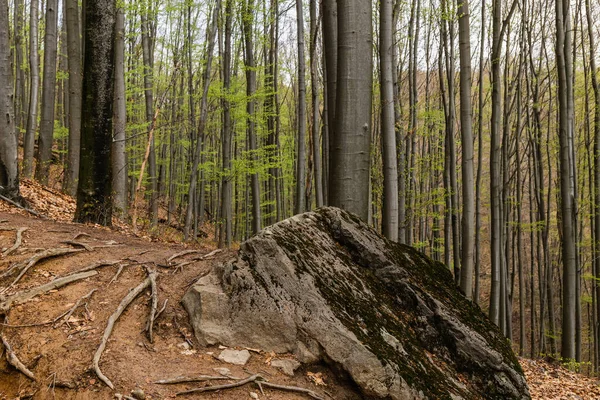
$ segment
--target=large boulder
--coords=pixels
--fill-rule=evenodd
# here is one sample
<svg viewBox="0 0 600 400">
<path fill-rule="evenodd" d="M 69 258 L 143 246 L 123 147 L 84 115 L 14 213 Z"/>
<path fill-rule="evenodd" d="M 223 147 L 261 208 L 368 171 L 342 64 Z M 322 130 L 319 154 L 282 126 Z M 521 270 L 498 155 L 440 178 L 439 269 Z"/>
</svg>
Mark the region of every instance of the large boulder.
<svg viewBox="0 0 600 400">
<path fill-rule="evenodd" d="M 357 385 L 365 398 L 418 399 L 526 399 L 530 397 L 522 371 L 508 342 L 481 311 L 462 296 L 447 268 L 410 247 L 388 241 L 353 215 L 336 208 L 322 208 L 283 221 L 267 228 L 241 245 L 237 258 L 227 263 L 215 266 L 210 274 L 200 279 L 184 296 L 183 303 L 189 313 L 197 340 L 206 345 L 220 343 L 230 346 L 243 346 L 281 353 L 293 352 L 302 363 L 325 361 L 344 371 Z"/>
</svg>

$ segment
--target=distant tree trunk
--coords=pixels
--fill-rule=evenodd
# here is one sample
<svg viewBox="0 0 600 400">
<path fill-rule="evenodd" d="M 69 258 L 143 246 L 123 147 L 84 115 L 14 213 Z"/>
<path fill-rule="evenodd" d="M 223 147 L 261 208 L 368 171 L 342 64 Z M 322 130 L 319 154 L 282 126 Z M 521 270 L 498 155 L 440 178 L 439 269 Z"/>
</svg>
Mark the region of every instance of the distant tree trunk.
<svg viewBox="0 0 600 400">
<path fill-rule="evenodd" d="M 491 63 L 491 84 L 492 88 L 491 105 L 492 109 L 490 134 L 491 138 L 490 157 L 490 198 L 491 220 L 491 288 L 489 312 L 489 317 L 496 325 L 500 325 L 501 291 L 501 280 L 503 276 L 501 243 L 503 224 L 501 210 L 501 201 L 502 185 L 500 152 L 501 148 L 500 122 L 501 116 L 501 86 L 500 57 L 502 53 L 502 38 L 518 1 L 513 1 L 511 8 L 506 18 L 502 22 L 501 0 L 492 0 L 492 40 Z"/>
<path fill-rule="evenodd" d="M 114 119 L 113 123 L 114 131 L 114 135 L 112 143 L 112 187 L 114 195 L 113 200 L 113 208 L 116 213 L 121 216 L 127 215 L 127 182 L 128 172 L 126 160 L 126 116 L 125 77 L 124 62 L 125 58 L 124 45 L 124 11 L 121 5 L 116 12 L 115 35 L 115 51 L 114 96 Z"/>
<path fill-rule="evenodd" d="M 393 65 L 393 9 L 392 0 L 381 0 L 380 7 L 380 47 L 381 107 L 381 133 L 384 183 L 383 188 L 382 225 L 384 236 L 393 241 L 398 241 L 399 226 L 398 221 L 398 181 L 396 141 L 395 132 L 395 113 L 393 79 L 394 70 Z"/>
<path fill-rule="evenodd" d="M 27 118 L 26 132 L 24 138 L 23 175 L 28 178 L 31 178 L 33 171 L 33 163 L 35 139 L 35 133 L 37 125 L 38 96 L 39 92 L 39 65 L 38 42 L 38 14 L 39 4 L 38 0 L 31 0 L 30 7 L 29 46 L 30 89 L 29 94 L 29 106 Z"/>
<path fill-rule="evenodd" d="M 474 269 L 475 277 L 475 281 L 473 295 L 473 301 L 478 305 L 480 300 L 480 271 L 481 259 L 480 238 L 481 216 L 480 207 L 481 209 L 481 179 L 483 164 L 483 106 L 484 102 L 483 97 L 484 55 L 485 33 L 485 21 L 486 1 L 482 0 L 481 9 L 481 27 L 480 46 L 478 80 L 478 128 L 478 156 L 476 182 L 475 189 L 475 237 L 474 241 L 475 251 Z"/>
<path fill-rule="evenodd" d="M 17 159 L 17 134 L 15 128 L 15 121 L 13 97 L 13 77 L 11 65 L 11 57 L 9 35 L 9 25 L 8 4 L 6 0 L 0 0 L 0 117 L 0 194 L 11 199 L 18 201 L 20 200 L 19 186 L 19 179 Z"/>
<path fill-rule="evenodd" d="M 310 63 L 312 110 L 312 140 L 313 164 L 315 192 L 315 198 L 316 206 L 320 207 L 324 205 L 323 187 L 321 161 L 319 133 L 320 129 L 319 116 L 319 95 L 318 72 L 318 64 L 317 41 L 318 31 L 317 8 L 317 0 L 310 0 Z"/>
<path fill-rule="evenodd" d="M 306 211 L 305 197 L 306 161 L 306 147 L 305 143 L 306 133 L 306 95 L 305 72 L 304 28 L 302 0 L 296 0 L 297 38 L 298 68 L 297 67 L 298 82 L 297 115 L 296 113 L 297 134 L 296 138 L 297 142 L 295 202 L 294 214 L 298 214 Z"/>
<path fill-rule="evenodd" d="M 49 174 L 49 165 L 51 161 L 54 126 L 56 75 L 57 47 L 57 26 L 58 4 L 57 0 L 47 0 L 46 5 L 46 15 L 44 43 L 44 63 L 42 96 L 40 130 L 39 135 L 35 177 L 39 182 L 45 185 L 48 184 Z"/>
<path fill-rule="evenodd" d="M 233 135 L 230 108 L 230 102 L 227 96 L 230 90 L 231 68 L 231 46 L 233 11 L 233 0 L 226 0 L 225 7 L 225 27 L 223 57 L 222 67 L 223 69 L 223 85 L 224 97 L 222 101 L 223 110 L 222 147 L 222 165 L 223 173 L 221 193 L 221 232 L 219 242 L 219 247 L 230 247 L 232 242 L 232 190 L 231 151 L 232 139 Z"/>
<path fill-rule="evenodd" d="M 116 0 L 86 0 L 84 11 L 85 18 L 84 33 L 85 53 L 83 71 L 83 99 L 82 116 L 81 143 L 81 157 L 75 221 L 110 225 L 112 217 L 111 186 L 111 154 L 113 94 L 114 86 L 113 77 L 115 52 L 114 51 Z"/>
<path fill-rule="evenodd" d="M 144 72 L 144 92 L 145 98 L 146 120 L 148 124 L 148 129 L 152 129 L 154 115 L 153 84 L 155 28 L 155 23 L 150 4 L 144 4 L 144 8 L 141 12 L 141 27 L 142 49 Z M 148 178 L 150 187 L 149 206 L 151 224 L 154 228 L 158 223 L 158 189 L 157 170 L 156 155 L 154 135 L 150 139 L 150 150 L 148 158 Z"/>
<path fill-rule="evenodd" d="M 336 124 L 331 156 L 330 204 L 356 214 L 365 221 L 368 217 L 369 201 L 371 112 L 372 94 L 372 1 L 364 1 L 338 0 L 338 50 L 337 73 L 337 93 L 335 120 Z"/>
<path fill-rule="evenodd" d="M 461 267 L 460 288 L 468 299 L 472 299 L 472 291 L 474 239 L 474 225 L 473 148 L 472 119 L 471 92 L 471 66 L 469 4 L 466 0 L 458 0 L 459 30 L 460 76 L 460 109 L 462 156 L 462 195 L 463 211 L 462 222 Z"/>
<path fill-rule="evenodd" d="M 576 266 L 576 252 L 574 195 L 573 154 L 573 132 L 574 122 L 572 84 L 573 75 L 571 57 L 570 3 L 566 0 L 556 0 L 556 49 L 558 80 L 558 89 L 557 94 L 559 105 L 559 140 L 560 144 L 559 159 L 559 164 L 562 242 L 563 278 L 563 296 L 562 337 L 561 356 L 566 360 L 575 359 L 576 311 L 576 279 L 577 275 Z"/>
<path fill-rule="evenodd" d="M 73 196 L 76 192 L 79 172 L 81 115 L 81 104 L 82 100 L 81 93 L 82 80 L 81 71 L 81 45 L 79 15 L 79 6 L 77 0 L 65 0 L 66 6 L 67 36 L 67 43 L 69 74 L 69 135 L 68 148 L 67 169 L 65 176 L 63 190 Z"/>
<path fill-rule="evenodd" d="M 327 135 L 328 141 L 327 146 L 329 154 L 327 156 L 328 165 L 324 166 L 328 173 L 327 180 L 327 196 L 328 204 L 330 204 L 330 195 L 329 191 L 331 186 L 331 155 L 333 143 L 335 135 L 335 128 L 336 124 L 335 120 L 337 88 L 337 66 L 338 58 L 337 37 L 338 33 L 337 26 L 337 0 L 322 0 L 323 10 L 322 24 L 323 46 L 323 54 L 325 61 L 325 66 L 324 70 L 327 96 L 323 99 L 327 104 Z"/>
<path fill-rule="evenodd" d="M 590 66 L 592 87 L 594 94 L 593 140 L 594 146 L 594 209 L 594 236 L 595 242 L 593 248 L 593 273 L 595 277 L 593 290 L 595 291 L 596 307 L 596 311 L 597 324 L 600 317 L 600 282 L 596 279 L 600 277 L 600 86 L 598 82 L 595 55 L 596 50 L 595 43 L 595 36 L 592 19 L 592 11 L 590 5 L 590 0 L 586 0 L 586 9 L 587 27 L 589 39 L 590 53 Z M 596 336 L 594 339 L 598 353 L 598 347 L 600 347 L 600 330 L 596 325 Z M 596 359 L 596 367 L 598 364 L 598 359 Z"/>
<path fill-rule="evenodd" d="M 219 10 L 222 2 L 218 0 L 213 11 L 211 23 L 207 31 L 207 42 L 206 63 L 202 75 L 202 96 L 200 106 L 200 119 L 197 128 L 197 134 L 192 164 L 191 173 L 188 190 L 188 203 L 186 211 L 184 229 L 184 239 L 188 240 L 190 231 L 192 224 L 192 220 L 194 203 L 193 199 L 197 189 L 198 171 L 204 139 L 204 131 L 206 124 L 208 109 L 208 93 L 212 66 L 213 54 L 216 36 Z M 198 212 L 202 213 L 204 212 L 201 208 Z"/>
<path fill-rule="evenodd" d="M 253 14 L 255 11 L 254 4 L 254 0 L 246 0 L 243 6 L 242 16 L 245 47 L 246 82 L 247 108 L 247 132 L 253 167 L 253 172 L 251 176 L 252 208 L 252 232 L 255 234 L 259 232 L 262 226 L 260 184 L 257 168 L 258 160 L 257 151 L 257 142 L 255 130 L 255 102 L 254 97 L 256 89 L 256 74 L 254 58 L 253 27 Z"/>
</svg>

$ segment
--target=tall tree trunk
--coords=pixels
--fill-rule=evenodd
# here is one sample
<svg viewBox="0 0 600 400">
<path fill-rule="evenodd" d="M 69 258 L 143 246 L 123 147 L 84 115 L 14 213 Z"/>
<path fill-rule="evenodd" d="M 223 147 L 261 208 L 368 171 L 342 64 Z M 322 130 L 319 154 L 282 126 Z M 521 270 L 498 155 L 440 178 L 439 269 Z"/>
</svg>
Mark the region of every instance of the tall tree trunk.
<svg viewBox="0 0 600 400">
<path fill-rule="evenodd" d="M 320 207 L 324 205 L 323 187 L 321 161 L 319 133 L 320 129 L 319 116 L 319 95 L 318 72 L 318 62 L 319 60 L 317 52 L 318 23 L 317 14 L 317 0 L 310 0 L 310 63 L 312 110 L 312 141 L 313 163 L 313 169 L 315 192 L 315 198 L 316 206 Z"/>
<path fill-rule="evenodd" d="M 13 97 L 13 77 L 11 65 L 11 60 L 9 34 L 9 22 L 8 5 L 6 0 L 0 0 L 0 114 L 2 117 L 0 119 L 0 194 L 14 200 L 20 200 L 19 187 L 19 180 L 17 160 L 17 134 L 15 128 L 15 121 Z"/>
<path fill-rule="evenodd" d="M 398 241 L 399 224 L 398 219 L 398 181 L 396 141 L 395 132 L 395 115 L 393 77 L 394 72 L 393 63 L 393 7 L 392 0 L 381 0 L 380 7 L 380 46 L 381 112 L 381 132 L 383 167 L 383 191 L 382 222 L 383 234 L 392 241 Z"/>
<path fill-rule="evenodd" d="M 221 7 L 221 1 L 217 0 L 215 7 L 212 14 L 211 23 L 207 29 L 207 42 L 206 63 L 202 75 L 202 94 L 200 106 L 200 118 L 197 127 L 197 135 L 196 139 L 188 191 L 188 201 L 185 218 L 184 231 L 184 239 L 188 240 L 190 231 L 192 224 L 192 220 L 194 203 L 193 199 L 197 189 L 198 171 L 204 139 L 204 133 L 208 111 L 208 90 L 209 90 L 214 48 L 216 36 L 219 11 Z M 201 208 L 198 213 L 204 212 Z"/>
<path fill-rule="evenodd" d="M 468 299 L 472 299 L 472 291 L 474 239 L 474 227 L 473 146 L 472 121 L 471 90 L 471 65 L 469 3 L 464 0 L 458 0 L 459 30 L 460 76 L 460 111 L 462 154 L 462 195 L 463 209 L 462 222 L 461 267 L 460 288 Z"/>
<path fill-rule="evenodd" d="M 560 145 L 559 156 L 560 199 L 561 207 L 563 276 L 563 294 L 562 337 L 561 356 L 566 360 L 575 359 L 576 311 L 576 281 L 577 277 L 576 264 L 576 252 L 574 195 L 573 156 L 573 129 L 574 125 L 572 83 L 573 73 L 572 69 L 571 54 L 570 6 L 568 0 L 556 0 L 556 54 L 558 78 L 558 89 L 557 94 L 559 105 L 559 141 Z"/>
<path fill-rule="evenodd" d="M 306 147 L 305 143 L 306 133 L 306 95 L 305 72 L 304 26 L 302 0 L 296 0 L 297 38 L 297 43 L 298 65 L 297 69 L 298 89 L 296 122 L 297 126 L 297 134 L 296 138 L 297 142 L 296 171 L 295 202 L 294 214 L 298 214 L 306 211 L 305 196 L 306 160 Z"/>
<path fill-rule="evenodd" d="M 153 96 L 154 54 L 155 32 L 155 22 L 150 1 L 143 4 L 144 9 L 141 12 L 141 29 L 142 47 L 144 71 L 144 93 L 145 99 L 146 121 L 148 124 L 148 130 L 152 129 L 154 115 L 155 113 Z M 148 157 L 148 177 L 150 189 L 149 206 L 151 224 L 154 228 L 158 222 L 158 189 L 157 170 L 156 155 L 154 135 L 149 138 L 150 142 L 150 151 Z"/>
<path fill-rule="evenodd" d="M 111 156 L 112 122 L 114 57 L 115 19 L 116 9 L 115 0 L 86 0 L 84 11 L 85 18 L 84 33 L 85 51 L 83 71 L 83 101 L 82 114 L 86 117 L 82 119 L 81 140 L 81 157 L 75 221 L 96 223 L 110 226 L 112 217 L 111 186 Z"/>
<path fill-rule="evenodd" d="M 262 226 L 260 185 L 257 167 L 258 169 L 257 140 L 255 130 L 255 102 L 254 97 L 256 89 L 256 74 L 254 58 L 253 27 L 253 14 L 255 11 L 254 4 L 254 0 L 246 0 L 243 6 L 242 15 L 243 27 L 245 46 L 245 56 L 244 61 L 246 66 L 247 124 L 247 134 L 249 142 L 249 149 L 251 154 L 252 166 L 253 171 L 251 175 L 252 211 L 252 232 L 255 234 L 259 232 Z"/>
<path fill-rule="evenodd" d="M 337 82 L 338 42 L 337 40 L 338 30 L 338 21 L 337 0 L 322 0 L 323 10 L 323 21 L 322 25 L 323 43 L 323 54 L 325 61 L 325 66 L 324 70 L 327 96 L 323 99 L 327 104 L 327 131 L 328 141 L 327 146 L 329 153 L 327 156 L 328 165 L 323 167 L 328 170 L 327 182 L 328 204 L 330 204 L 330 195 L 329 190 L 331 186 L 331 154 L 333 147 L 336 126 L 335 117 L 336 110 Z"/>
<path fill-rule="evenodd" d="M 39 4 L 38 0 L 31 0 L 30 7 L 29 45 L 30 90 L 29 93 L 29 103 L 26 130 L 24 138 L 23 173 L 24 176 L 30 178 L 33 172 L 33 163 L 35 139 L 35 134 L 37 123 L 38 100 L 40 79 L 39 74 L 38 34 L 38 20 Z"/>
<path fill-rule="evenodd" d="M 14 100 L 15 108 L 15 128 L 17 132 L 17 135 L 20 135 L 20 130 L 24 128 L 26 117 L 26 105 L 25 72 L 23 55 L 24 27 L 24 7 L 23 0 L 14 0 L 14 37 L 15 55 L 15 96 Z"/>
<path fill-rule="evenodd" d="M 222 165 L 223 173 L 221 193 L 221 231 L 219 243 L 219 247 L 230 247 L 232 242 L 232 185 L 231 156 L 231 148 L 233 135 L 230 108 L 230 102 L 228 97 L 230 89 L 231 67 L 231 48 L 233 9 L 233 0 L 226 0 L 225 7 L 225 28 L 224 39 L 223 60 L 222 64 L 223 72 L 223 85 L 224 97 L 222 101 L 223 109 Z"/>
<path fill-rule="evenodd" d="M 52 150 L 54 126 L 56 75 L 57 47 L 57 26 L 58 4 L 57 0 L 47 0 L 46 5 L 46 14 L 44 44 L 44 63 L 41 114 L 40 128 L 36 161 L 36 169 L 35 176 L 38 181 L 45 185 L 48 184 L 49 174 L 49 170 L 52 154 Z"/>
<path fill-rule="evenodd" d="M 122 217 L 127 215 L 127 182 L 128 172 L 126 160 L 126 117 L 125 78 L 124 59 L 125 61 L 124 40 L 124 11 L 121 5 L 116 12 L 115 35 L 115 62 L 114 85 L 114 119 L 113 123 L 114 135 L 112 143 L 112 175 L 113 203 L 113 208 L 116 213 Z"/>
<path fill-rule="evenodd" d="M 594 117 L 593 132 L 594 154 L 594 206 L 593 210 L 594 218 L 594 236 L 595 242 L 593 248 L 593 273 L 595 277 L 593 290 L 595 291 L 596 307 L 596 311 L 597 324 L 600 317 L 600 281 L 596 278 L 600 278 L 600 86 L 598 82 L 595 55 L 596 50 L 595 43 L 595 36 L 593 28 L 592 15 L 592 11 L 590 5 L 590 0 L 586 0 L 586 10 L 587 26 L 590 50 L 590 64 L 592 88 L 594 93 Z M 597 348 L 600 347 L 600 329 L 596 326 L 596 336 L 594 339 Z M 595 361 L 597 367 L 598 360 Z"/>
<path fill-rule="evenodd" d="M 63 190 L 71 195 L 75 195 L 78 181 L 80 152 L 81 108 L 82 97 L 81 96 L 82 85 L 81 66 L 81 47 L 79 16 L 79 6 L 77 0 L 65 0 L 66 6 L 67 38 L 67 44 L 69 75 L 68 83 L 69 85 L 69 133 L 68 150 L 67 169 L 65 176 Z M 123 84 L 123 97 L 124 95 L 124 82 Z"/>
<path fill-rule="evenodd" d="M 332 147 L 330 188 L 331 205 L 345 209 L 356 214 L 365 221 L 368 217 L 369 201 L 371 112 L 372 94 L 372 9 L 371 1 L 338 0 L 338 49 L 337 72 L 337 92 L 335 122 L 335 133 Z"/>
</svg>

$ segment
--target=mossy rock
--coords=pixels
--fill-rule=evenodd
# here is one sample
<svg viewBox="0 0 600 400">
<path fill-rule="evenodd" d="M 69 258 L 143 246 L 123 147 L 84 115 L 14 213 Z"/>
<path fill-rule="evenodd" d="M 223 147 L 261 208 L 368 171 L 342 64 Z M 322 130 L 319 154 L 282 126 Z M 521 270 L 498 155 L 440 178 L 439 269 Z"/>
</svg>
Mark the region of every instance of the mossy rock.
<svg viewBox="0 0 600 400">
<path fill-rule="evenodd" d="M 212 273 L 200 279 L 184 296 L 183 302 L 189 314 L 198 340 L 205 344 L 222 343 L 231 346 L 243 346 L 281 353 L 292 352 L 304 363 L 325 361 L 344 371 L 359 387 L 364 398 L 421 399 L 526 399 L 530 397 L 522 371 L 508 342 L 477 306 L 466 300 L 459 291 L 448 269 L 410 247 L 390 242 L 353 215 L 339 209 L 327 207 L 293 217 L 269 227 L 242 244 L 236 259 L 214 267 Z"/>
</svg>

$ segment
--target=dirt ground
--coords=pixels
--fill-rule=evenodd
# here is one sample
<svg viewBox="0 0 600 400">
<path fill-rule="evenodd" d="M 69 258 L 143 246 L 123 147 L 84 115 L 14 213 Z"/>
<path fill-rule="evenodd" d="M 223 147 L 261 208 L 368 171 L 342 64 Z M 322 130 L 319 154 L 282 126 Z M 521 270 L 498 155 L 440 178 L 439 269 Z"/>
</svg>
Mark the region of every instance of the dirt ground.
<svg viewBox="0 0 600 400">
<path fill-rule="evenodd" d="M 153 381 L 184 375 L 219 375 L 213 368 L 224 367 L 231 369 L 231 375 L 244 378 L 252 374 L 260 374 L 271 382 L 308 388 L 327 398 L 357 398 L 343 385 L 338 385 L 331 372 L 323 366 L 314 366 L 298 370 L 292 379 L 269 365 L 270 354 L 253 352 L 250 362 L 243 367 L 223 363 L 216 358 L 222 349 L 199 347 L 194 339 L 187 314 L 179 302 L 188 286 L 208 270 L 211 264 L 235 256 L 232 251 L 218 253 L 208 259 L 189 264 L 180 269 L 164 267 L 167 258 L 185 249 L 182 245 L 160 243 L 138 238 L 105 228 L 47 220 L 0 211 L 0 228 L 29 228 L 23 234 L 23 242 L 18 251 L 0 260 L 0 273 L 16 262 L 26 260 L 41 249 L 73 247 L 62 242 L 71 240 L 79 234 L 77 240 L 92 246 L 108 246 L 43 260 L 30 269 L 14 287 L 5 292 L 5 296 L 40 285 L 101 260 L 122 260 L 117 265 L 98 268 L 98 275 L 68 285 L 11 308 L 5 325 L 0 327 L 2 333 L 18 357 L 35 375 L 36 381 L 31 380 L 8 364 L 4 355 L 0 361 L 0 399 L 113 399 L 116 393 L 128 395 L 135 388 L 143 389 L 147 399 L 173 399 L 177 392 L 211 383 L 159 385 Z M 128 292 L 147 277 L 145 267 L 156 269 L 158 273 L 159 308 L 168 299 L 167 307 L 155 323 L 155 343 L 150 343 L 144 331 L 149 312 L 150 290 L 137 298 L 118 320 L 100 362 L 101 371 L 116 385 L 114 392 L 99 380 L 91 367 L 93 356 L 100 343 L 108 319 Z M 251 398 L 250 391 L 265 399 L 306 399 L 305 395 L 265 389 L 264 396 L 253 383 L 243 387 L 212 393 L 178 396 L 182 398 L 233 399 Z M 90 299 L 71 316 L 68 322 L 54 328 L 52 324 L 27 327 L 10 327 L 16 325 L 38 324 L 53 319 L 72 307 L 76 301 L 94 288 L 98 289 Z M 15 240 L 15 230 L 0 231 L 0 248 L 10 248 Z M 320 373 L 326 386 L 315 384 L 314 374 Z M 111 283 L 120 265 L 124 265 L 121 275 Z M 198 247 L 200 254 L 207 254 L 214 249 Z M 174 261 L 181 262 L 199 254 L 191 254 Z M 184 347 L 187 340 L 193 345 L 189 350 Z M 9 281 L 0 281 L 0 286 L 8 286 Z"/>
</svg>

